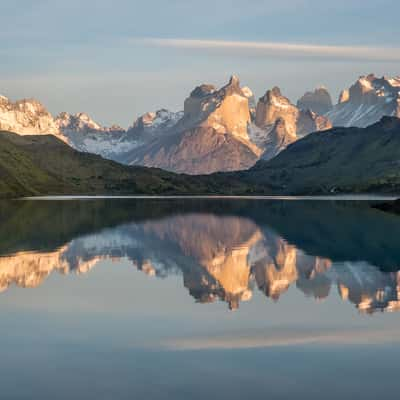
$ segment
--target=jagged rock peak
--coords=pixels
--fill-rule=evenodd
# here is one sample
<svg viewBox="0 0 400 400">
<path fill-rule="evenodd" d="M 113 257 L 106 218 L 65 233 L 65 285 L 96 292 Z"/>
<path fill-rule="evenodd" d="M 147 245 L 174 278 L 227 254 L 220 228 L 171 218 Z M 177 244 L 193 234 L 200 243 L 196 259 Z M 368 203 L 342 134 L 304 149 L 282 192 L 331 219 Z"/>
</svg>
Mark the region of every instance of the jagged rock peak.
<svg viewBox="0 0 400 400">
<path fill-rule="evenodd" d="M 349 94 L 350 100 L 357 101 L 361 101 L 362 97 L 368 93 L 374 91 L 373 82 L 376 78 L 374 74 L 370 74 L 366 76 L 360 76 L 359 78 L 354 85 L 351 86 L 349 90 Z"/>
<path fill-rule="evenodd" d="M 14 103 L 10 103 L 10 104 L 13 108 L 23 112 L 32 113 L 30 114 L 50 115 L 50 114 L 41 102 L 33 98 L 27 98 L 29 99 L 25 99 L 19 100 Z"/>
<path fill-rule="evenodd" d="M 368 89 L 372 89 L 371 84 L 377 78 L 374 73 L 371 73 L 365 76 L 365 75 L 360 76 L 357 82 L 362 86 L 364 86 L 368 88 Z"/>
<path fill-rule="evenodd" d="M 216 87 L 214 85 L 208 84 L 203 84 L 199 86 L 198 86 L 191 92 L 190 97 L 201 98 L 210 95 L 216 91 Z"/>
<path fill-rule="evenodd" d="M 271 93 L 269 94 L 272 95 L 277 97 L 282 96 L 281 91 L 281 89 L 277 86 L 274 87 L 269 91 L 266 92 L 269 93 L 267 92 Z"/>
<path fill-rule="evenodd" d="M 163 126 L 170 127 L 177 123 L 183 116 L 183 112 L 172 112 L 166 109 L 161 109 L 154 112 L 148 112 L 142 115 L 135 120 L 131 129 L 137 130 L 135 129 L 143 130 L 150 129 L 154 129 Z M 201 95 L 197 97 L 202 97 Z"/>
<path fill-rule="evenodd" d="M 229 85 L 233 86 L 237 86 L 240 87 L 240 80 L 238 76 L 237 75 L 233 75 L 230 77 L 229 84 Z"/>
<path fill-rule="evenodd" d="M 318 114 L 324 114 L 331 110 L 333 106 L 332 100 L 328 90 L 325 87 L 321 86 L 312 91 L 306 92 L 297 102 L 297 107 L 303 110 L 309 109 Z"/>
<path fill-rule="evenodd" d="M 266 93 L 259 100 L 260 103 L 273 105 L 277 105 L 277 106 L 281 105 L 285 106 L 288 105 L 292 105 L 289 99 L 282 95 L 281 90 L 278 86 L 276 86 L 271 89 L 266 91 Z"/>
<path fill-rule="evenodd" d="M 278 93 L 278 96 L 282 95 L 281 94 L 279 87 L 275 87 L 272 89 L 268 89 L 263 96 L 259 98 L 259 101 L 265 103 L 267 103 L 271 98 L 273 94 L 274 93 Z"/>
<path fill-rule="evenodd" d="M 241 96 L 246 97 L 242 90 L 240 86 L 240 81 L 237 75 L 232 75 L 229 80 L 228 84 L 221 89 L 220 88 L 221 94 L 221 95 L 226 96 L 228 95 L 237 94 Z"/>
<path fill-rule="evenodd" d="M 191 174 L 206 174 L 221 171 L 227 171 L 247 169 L 255 163 L 261 154 L 261 150 L 249 140 L 248 127 L 251 121 L 249 106 L 249 100 L 241 89 L 237 78 L 231 78 L 226 85 L 218 89 L 211 85 L 199 85 L 185 100 L 183 117 L 170 130 L 164 129 L 162 134 L 147 144 L 138 148 L 129 155 L 130 163 L 162 168 L 178 172 L 183 172 Z"/>
<path fill-rule="evenodd" d="M 227 84 L 218 90 L 212 85 L 202 85 L 197 87 L 185 101 L 184 106 L 184 119 L 186 127 L 192 127 L 200 124 L 204 127 L 210 127 L 219 133 L 229 133 L 247 140 L 248 139 L 247 130 L 247 126 L 250 120 L 249 100 L 242 90 L 239 85 L 239 80 L 236 76 L 232 76 Z"/>
<path fill-rule="evenodd" d="M 39 134 L 52 134 L 60 136 L 59 130 L 52 116 L 40 102 L 35 99 L 24 99 L 13 102 L 3 95 L 0 100 L 0 129 L 2 130 L 11 131 L 22 135 Z"/>
<path fill-rule="evenodd" d="M 327 129 L 331 127 L 329 119 L 314 112 L 308 108 L 305 110 L 300 109 L 293 105 L 288 98 L 284 97 L 277 86 L 266 92 L 264 96 L 260 98 L 256 109 L 255 122 L 256 130 L 252 125 L 250 131 L 252 139 L 265 150 L 262 158 L 269 159 L 277 154 L 289 144 L 302 137 L 312 132 Z"/>
<path fill-rule="evenodd" d="M 240 80 L 236 75 L 232 75 L 229 80 L 228 84 L 227 84 L 218 90 L 214 85 L 210 84 L 203 84 L 198 86 L 190 93 L 190 97 L 197 98 L 201 98 L 206 97 L 210 95 L 217 94 L 224 95 L 229 94 L 233 92 L 236 92 L 241 95 L 247 97 L 244 93 L 240 86 Z M 247 88 L 248 91 L 251 90 Z"/>
<path fill-rule="evenodd" d="M 352 126 L 365 127 L 379 121 L 382 116 L 386 115 L 399 116 L 400 112 L 399 103 L 400 105 L 400 77 L 389 78 L 384 76 L 379 78 L 372 74 L 364 76 L 360 76 L 354 84 L 349 89 L 342 92 L 339 98 L 339 103 L 330 111 L 326 114 L 331 120 L 334 126 Z"/>
<path fill-rule="evenodd" d="M 341 91 L 339 96 L 338 103 L 344 103 L 348 101 L 349 101 L 350 95 L 349 90 L 347 89 L 345 89 Z"/>
<path fill-rule="evenodd" d="M 74 114 L 70 114 L 65 112 L 61 112 L 55 119 L 57 125 L 62 131 L 69 130 L 80 132 L 95 131 L 100 131 L 104 129 L 98 124 L 87 114 L 82 112 Z"/>
<path fill-rule="evenodd" d="M 137 127 L 142 128 L 152 125 L 153 122 L 156 117 L 156 113 L 152 112 L 147 112 L 136 119 L 133 124 L 133 127 Z"/>
<path fill-rule="evenodd" d="M 353 102 L 359 102 L 363 103 L 368 102 L 374 102 L 379 101 L 379 97 L 393 98 L 393 97 L 397 98 L 399 95 L 400 81 L 399 77 L 389 78 L 384 76 L 380 78 L 376 77 L 373 73 L 366 76 L 360 76 L 356 83 L 349 88 L 349 100 Z"/>
<path fill-rule="evenodd" d="M 125 132 L 124 129 L 117 125 L 113 125 L 110 127 L 104 127 L 99 124 L 92 119 L 87 113 L 81 112 L 74 114 L 70 114 L 66 112 L 62 112 L 56 117 L 55 122 L 61 132 L 69 138 L 69 143 L 74 147 L 76 147 L 80 150 L 79 146 L 75 146 L 75 139 L 70 135 L 81 134 L 96 133 Z"/>
<path fill-rule="evenodd" d="M 291 103 L 290 100 L 282 95 L 279 87 L 275 87 L 266 92 L 264 96 L 259 99 L 256 110 L 255 123 L 260 129 L 274 124 L 277 118 L 281 117 L 285 119 L 288 129 L 292 133 L 297 132 L 295 127 L 298 114 L 298 108 Z"/>
</svg>

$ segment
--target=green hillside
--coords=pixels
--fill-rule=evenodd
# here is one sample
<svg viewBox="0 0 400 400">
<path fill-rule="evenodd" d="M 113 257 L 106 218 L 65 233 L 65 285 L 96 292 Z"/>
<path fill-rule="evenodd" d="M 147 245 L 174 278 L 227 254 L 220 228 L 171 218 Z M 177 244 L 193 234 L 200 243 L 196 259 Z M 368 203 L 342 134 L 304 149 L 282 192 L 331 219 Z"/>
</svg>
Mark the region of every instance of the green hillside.
<svg viewBox="0 0 400 400">
<path fill-rule="evenodd" d="M 249 184 L 276 186 L 276 191 L 281 193 L 302 194 L 345 193 L 400 193 L 400 119 L 392 117 L 384 117 L 381 121 L 366 128 L 335 128 L 325 131 L 313 133 L 294 143 L 272 160 L 259 162 L 251 169 L 240 175 L 240 179 Z"/>
<path fill-rule="evenodd" d="M 21 136 L 7 132 L 0 132 L 0 197 L 14 197 L 30 195 L 71 194 L 168 194 L 194 192 L 209 189 L 195 185 L 190 177 L 168 173 L 157 169 L 124 166 L 95 155 L 77 152 L 52 135 L 32 136 Z"/>
</svg>

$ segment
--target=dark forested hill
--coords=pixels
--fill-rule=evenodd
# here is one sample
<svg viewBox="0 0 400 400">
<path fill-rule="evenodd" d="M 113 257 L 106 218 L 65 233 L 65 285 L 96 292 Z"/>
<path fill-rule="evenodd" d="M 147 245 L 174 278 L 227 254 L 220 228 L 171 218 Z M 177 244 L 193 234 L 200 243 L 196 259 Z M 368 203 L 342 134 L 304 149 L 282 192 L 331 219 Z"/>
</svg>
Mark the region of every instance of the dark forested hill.
<svg viewBox="0 0 400 400">
<path fill-rule="evenodd" d="M 366 128 L 335 128 L 325 131 L 313 133 L 291 145 L 272 160 L 268 161 L 259 161 L 253 168 L 241 174 L 240 178 L 250 185 L 254 184 L 275 186 L 277 191 L 282 193 L 303 194 L 344 193 L 372 193 L 377 192 L 400 193 L 400 119 L 393 117 L 384 117 L 381 121 Z"/>
</svg>

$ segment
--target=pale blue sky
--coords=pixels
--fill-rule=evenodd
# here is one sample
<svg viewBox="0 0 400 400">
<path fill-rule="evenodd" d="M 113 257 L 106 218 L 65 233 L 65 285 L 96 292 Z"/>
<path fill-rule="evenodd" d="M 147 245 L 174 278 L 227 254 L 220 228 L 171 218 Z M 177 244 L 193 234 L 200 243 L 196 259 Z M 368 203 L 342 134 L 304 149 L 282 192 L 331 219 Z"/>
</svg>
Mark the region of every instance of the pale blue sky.
<svg viewBox="0 0 400 400">
<path fill-rule="evenodd" d="M 353 82 L 358 75 L 372 72 L 391 75 L 399 74 L 400 51 L 398 46 L 400 5 L 399 0 L 282 0 L 278 1 L 262 0 L 172 0 L 168 1 L 154 0 L 143 1 L 127 0 L 20 0 L 0 3 L 0 93 L 14 99 L 22 97 L 37 97 L 54 113 L 86 111 L 101 123 L 107 124 L 116 123 L 127 126 L 141 113 L 163 107 L 175 110 L 182 108 L 183 100 L 195 85 L 204 82 L 223 84 L 233 72 L 259 96 L 272 85 L 279 85 L 285 94 L 294 101 L 306 90 L 321 84 L 327 85 L 335 98 L 341 88 Z"/>
</svg>

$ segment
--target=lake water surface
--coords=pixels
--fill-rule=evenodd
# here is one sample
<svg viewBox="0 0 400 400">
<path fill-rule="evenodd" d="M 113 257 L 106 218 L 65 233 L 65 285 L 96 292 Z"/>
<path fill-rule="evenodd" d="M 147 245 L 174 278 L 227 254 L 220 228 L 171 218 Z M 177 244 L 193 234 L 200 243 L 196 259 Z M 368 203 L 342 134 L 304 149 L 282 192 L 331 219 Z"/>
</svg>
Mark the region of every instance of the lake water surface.
<svg viewBox="0 0 400 400">
<path fill-rule="evenodd" d="M 371 198 L 317 201 L 306 199 L 293 201 L 272 199 L 183 198 L 55 199 L 0 202 L 0 375 L 1 399 L 237 399 L 256 398 L 283 399 L 362 399 L 397 398 L 399 392 L 400 328 L 400 217 L 370 208 Z"/>
</svg>

